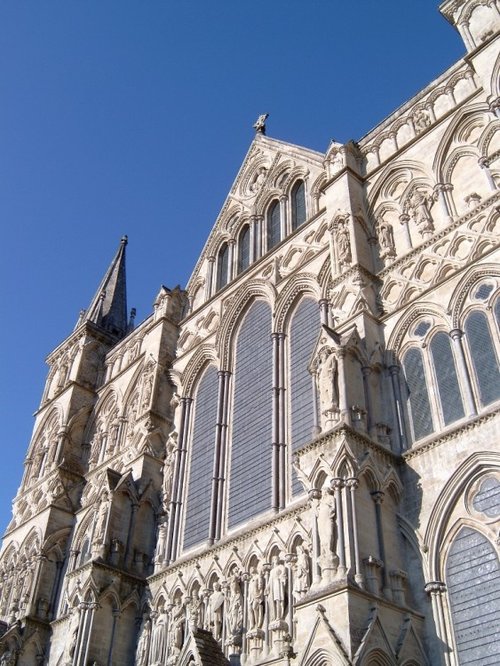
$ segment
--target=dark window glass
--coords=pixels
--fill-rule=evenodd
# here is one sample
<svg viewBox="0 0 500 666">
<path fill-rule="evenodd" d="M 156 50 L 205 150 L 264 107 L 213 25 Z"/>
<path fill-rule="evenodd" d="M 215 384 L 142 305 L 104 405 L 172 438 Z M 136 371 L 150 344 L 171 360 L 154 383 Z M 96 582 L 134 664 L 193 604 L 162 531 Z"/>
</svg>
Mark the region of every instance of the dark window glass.
<svg viewBox="0 0 500 666">
<path fill-rule="evenodd" d="M 464 328 L 470 351 L 475 374 L 479 388 L 481 402 L 483 406 L 487 405 L 500 398 L 500 374 L 496 355 L 490 330 L 486 316 L 481 311 L 473 311 L 466 319 Z"/>
<path fill-rule="evenodd" d="M 308 368 L 320 330 L 320 319 L 318 303 L 313 298 L 303 298 L 293 313 L 290 325 L 289 365 L 290 369 L 290 407 L 291 429 L 291 446 L 292 452 L 313 439 L 314 413 L 316 407 L 313 400 L 312 377 Z M 294 472 L 292 472 L 292 491 L 293 495 L 300 493 L 303 489 Z"/>
<path fill-rule="evenodd" d="M 433 426 L 428 393 L 425 377 L 421 350 L 412 347 L 405 355 L 403 362 L 403 366 L 409 392 L 409 399 L 415 439 L 417 440 L 430 434 L 433 432 Z"/>
<path fill-rule="evenodd" d="M 213 469 L 214 444 L 217 413 L 218 379 L 217 370 L 212 366 L 208 367 L 199 383 L 194 402 L 194 416 L 190 454 L 188 489 L 186 501 L 186 513 L 184 535 L 184 550 L 207 540 L 208 536 Z"/>
<path fill-rule="evenodd" d="M 229 247 L 226 242 L 221 246 L 218 257 L 217 270 L 217 278 L 216 289 L 219 290 L 227 284 L 228 280 L 229 254 Z"/>
<path fill-rule="evenodd" d="M 245 316 L 237 337 L 234 383 L 233 425 L 229 482 L 228 525 L 232 527 L 246 521 L 271 507 L 272 471 L 272 357 L 271 334 L 271 310 L 268 304 L 263 301 L 255 301 Z"/>
<path fill-rule="evenodd" d="M 447 425 L 463 417 L 464 413 L 462 398 L 460 392 L 456 369 L 449 336 L 445 332 L 440 332 L 433 336 L 430 344 L 430 348 L 436 376 L 440 401 L 445 425 Z"/>
<path fill-rule="evenodd" d="M 279 201 L 274 201 L 269 208 L 267 218 L 267 250 L 269 250 L 280 242 L 281 238 L 281 224 L 280 205 Z"/>
<path fill-rule="evenodd" d="M 299 181 L 293 186 L 291 197 L 292 219 L 292 230 L 296 229 L 305 222 L 306 218 L 305 193 L 304 181 Z"/>
<path fill-rule="evenodd" d="M 456 643 L 458 660 L 461 666 L 472 664 L 479 666 L 495 666 L 500 663 L 500 570 L 498 557 L 492 545 L 482 534 L 468 527 L 462 527 L 451 546 L 446 566 L 446 578 Z"/>
<path fill-rule="evenodd" d="M 239 237 L 238 248 L 238 273 L 242 272 L 249 266 L 250 260 L 250 230 L 249 226 L 245 226 L 240 233 Z"/>
</svg>

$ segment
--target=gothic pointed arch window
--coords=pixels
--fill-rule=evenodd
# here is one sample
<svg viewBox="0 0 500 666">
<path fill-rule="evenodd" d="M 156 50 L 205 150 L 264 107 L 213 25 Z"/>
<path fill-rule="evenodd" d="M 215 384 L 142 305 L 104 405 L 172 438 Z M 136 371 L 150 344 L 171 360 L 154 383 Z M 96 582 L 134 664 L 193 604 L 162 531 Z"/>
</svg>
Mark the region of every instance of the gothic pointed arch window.
<svg viewBox="0 0 500 666">
<path fill-rule="evenodd" d="M 474 309 L 467 315 L 464 325 L 464 330 L 472 364 L 473 374 L 478 389 L 480 404 L 484 407 L 500 399 L 500 380 L 499 361 L 497 353 L 489 319 L 485 313 L 478 309 Z M 500 298 L 498 298 L 495 305 L 495 321 L 490 323 L 496 327 L 495 336 L 498 340 L 498 330 L 500 315 Z"/>
<path fill-rule="evenodd" d="M 434 431 L 427 384 L 425 375 L 422 351 L 416 347 L 412 347 L 405 354 L 402 362 L 407 384 L 411 420 L 413 427 L 414 440 L 418 440 L 430 434 Z"/>
<path fill-rule="evenodd" d="M 204 371 L 199 381 L 194 397 L 194 409 L 192 435 L 189 450 L 189 471 L 185 510 L 185 521 L 183 546 L 185 550 L 203 542 L 208 538 L 210 511 L 215 434 L 217 414 L 218 380 L 218 373 L 214 366 L 210 365 Z"/>
<path fill-rule="evenodd" d="M 442 416 L 445 426 L 457 420 L 464 417 L 465 413 L 458 380 L 456 367 L 451 346 L 450 336 L 441 330 L 432 337 L 430 344 L 430 350 L 437 384 Z"/>
<path fill-rule="evenodd" d="M 235 349 L 234 391 L 232 417 L 232 437 L 229 467 L 229 479 L 227 519 L 228 527 L 232 528 L 271 508 L 272 476 L 272 346 L 271 339 L 272 325 L 271 308 L 265 301 L 256 299 L 248 309 L 238 331 Z"/>
<path fill-rule="evenodd" d="M 320 317 L 318 303 L 311 296 L 304 296 L 299 302 L 294 310 L 290 320 L 289 331 L 289 366 L 290 372 L 289 401 L 291 452 L 292 453 L 312 439 L 315 420 L 315 411 L 317 407 L 314 403 L 314 396 L 312 386 L 312 377 L 309 371 L 309 366 L 320 329 Z M 292 494 L 297 495 L 302 491 L 302 487 L 295 474 L 292 471 Z"/>
<path fill-rule="evenodd" d="M 221 289 L 228 283 L 229 279 L 229 245 L 225 242 L 220 247 L 217 259 L 217 270 L 216 289 L 217 291 Z"/>
<path fill-rule="evenodd" d="M 291 192 L 291 210 L 292 232 L 300 226 L 306 221 L 306 211 L 305 188 L 304 180 L 299 180 L 294 185 Z"/>
<path fill-rule="evenodd" d="M 244 271 L 250 264 L 250 229 L 249 225 L 245 225 L 240 232 L 238 239 L 238 274 Z"/>
<path fill-rule="evenodd" d="M 280 204 L 279 200 L 274 200 L 271 204 L 267 212 L 267 249 L 268 251 L 278 244 L 281 240 L 281 217 Z"/>
<path fill-rule="evenodd" d="M 458 662 L 463 666 L 470 664 L 500 664 L 500 568 L 498 555 L 490 541 L 479 531 L 468 526 L 463 526 L 452 542 L 446 562 L 446 582 L 448 591 Z"/>
</svg>

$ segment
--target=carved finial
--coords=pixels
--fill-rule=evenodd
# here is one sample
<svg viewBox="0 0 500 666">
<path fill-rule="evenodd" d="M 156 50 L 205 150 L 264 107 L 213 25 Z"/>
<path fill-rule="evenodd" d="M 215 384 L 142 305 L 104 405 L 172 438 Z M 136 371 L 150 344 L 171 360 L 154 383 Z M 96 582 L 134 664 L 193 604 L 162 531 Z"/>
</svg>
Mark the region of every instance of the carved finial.
<svg viewBox="0 0 500 666">
<path fill-rule="evenodd" d="M 266 133 L 266 121 L 270 114 L 266 113 L 259 115 L 259 116 L 253 127 L 256 131 L 256 133 L 265 135 Z"/>
<path fill-rule="evenodd" d="M 128 237 L 129 236 L 125 235 L 121 238 L 121 244 L 126 246 L 128 243 Z"/>
</svg>

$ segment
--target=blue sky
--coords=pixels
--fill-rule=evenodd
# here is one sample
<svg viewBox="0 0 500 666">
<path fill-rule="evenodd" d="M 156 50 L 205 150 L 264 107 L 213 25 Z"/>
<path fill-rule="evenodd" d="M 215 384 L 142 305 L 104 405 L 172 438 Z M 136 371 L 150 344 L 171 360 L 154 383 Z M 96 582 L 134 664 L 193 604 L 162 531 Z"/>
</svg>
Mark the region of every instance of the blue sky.
<svg viewBox="0 0 500 666">
<path fill-rule="evenodd" d="M 267 135 L 324 152 L 331 140 L 358 139 L 462 56 L 465 50 L 457 32 L 439 15 L 435 0 L 398 0 L 342 2 L 338 0 L 104 0 L 5 0 L 0 6 L 0 218 L 2 225 L 0 292 L 3 317 L 0 342 L 2 353 L 0 532 L 10 520 L 10 504 L 21 479 L 23 461 L 46 376 L 45 356 L 72 331 L 80 309 L 87 306 L 124 233 L 129 235 L 128 260 L 129 307 L 136 306 L 139 322 L 149 314 L 159 285 L 185 284 L 253 137 L 252 124 L 260 113 L 269 112 Z"/>
</svg>

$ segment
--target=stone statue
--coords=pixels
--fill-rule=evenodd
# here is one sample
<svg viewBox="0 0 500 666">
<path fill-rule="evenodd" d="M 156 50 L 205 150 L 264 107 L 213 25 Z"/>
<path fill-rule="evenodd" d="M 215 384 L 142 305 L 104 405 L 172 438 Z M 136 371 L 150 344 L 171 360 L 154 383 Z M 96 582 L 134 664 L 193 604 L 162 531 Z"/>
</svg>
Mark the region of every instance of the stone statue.
<svg viewBox="0 0 500 666">
<path fill-rule="evenodd" d="M 327 489 L 323 489 L 322 496 L 318 509 L 318 531 L 320 535 L 320 564 L 322 569 L 328 569 L 335 568 L 337 563 L 336 552 L 336 530 L 335 526 L 336 512 L 336 508 L 335 499 Z"/>
<path fill-rule="evenodd" d="M 151 647 L 150 654 L 151 652 L 150 663 L 163 663 L 163 659 L 165 654 L 166 644 L 166 613 L 163 609 L 158 612 L 153 625 L 151 641 Z"/>
<path fill-rule="evenodd" d="M 177 597 L 173 608 L 171 614 L 170 637 L 170 649 L 176 653 L 181 650 L 184 640 L 184 627 L 186 616 L 184 606 L 180 597 Z"/>
<path fill-rule="evenodd" d="M 147 666 L 148 662 L 150 642 L 151 638 L 151 621 L 147 614 L 144 614 L 140 631 L 136 654 L 136 662 L 137 666 Z"/>
<path fill-rule="evenodd" d="M 266 591 L 269 603 L 272 610 L 272 620 L 277 621 L 282 620 L 285 612 L 286 590 L 286 582 L 287 578 L 286 569 L 284 565 L 280 563 L 278 556 L 273 556 L 271 563 L 271 568 Z"/>
<path fill-rule="evenodd" d="M 231 636 L 237 633 L 241 630 L 243 616 L 242 607 L 242 597 L 238 575 L 236 572 L 232 577 L 229 586 L 229 593 L 227 617 L 227 624 L 228 632 Z"/>
<path fill-rule="evenodd" d="M 178 434 L 176 430 L 173 430 L 169 435 L 166 444 L 166 454 L 163 471 L 163 485 L 162 490 L 164 509 L 169 501 L 171 493 L 175 457 L 178 445 Z"/>
<path fill-rule="evenodd" d="M 412 212 L 412 215 L 421 235 L 427 234 L 434 231 L 434 226 L 432 217 L 430 211 L 433 201 L 432 196 L 426 196 L 422 191 L 416 190 L 412 195 L 410 199 L 409 206 Z"/>
<path fill-rule="evenodd" d="M 342 220 L 338 224 L 337 232 L 336 236 L 338 253 L 338 261 L 341 266 L 349 266 L 352 260 L 350 238 L 349 229 L 346 221 Z"/>
<path fill-rule="evenodd" d="M 323 349 L 320 354 L 319 363 L 317 369 L 317 385 L 320 402 L 321 412 L 323 414 L 328 411 L 338 408 L 338 363 L 335 355 L 332 350 Z"/>
<path fill-rule="evenodd" d="M 381 217 L 379 217 L 377 221 L 377 229 L 379 245 L 382 251 L 381 254 L 382 257 L 389 256 L 395 256 L 395 247 L 392 226 Z"/>
<path fill-rule="evenodd" d="M 263 622 L 263 610 L 264 592 L 263 577 L 258 571 L 256 567 L 251 567 L 249 572 L 250 576 L 248 584 L 248 612 L 249 630 L 261 629 Z"/>
<path fill-rule="evenodd" d="M 222 592 L 220 583 L 217 580 L 214 584 L 212 592 L 209 599 L 208 612 L 208 626 L 216 640 L 220 640 L 222 636 L 222 631 L 223 613 L 225 597 L 223 592 Z"/>
<path fill-rule="evenodd" d="M 203 626 L 203 602 L 200 596 L 197 588 L 194 588 L 191 595 L 191 600 L 188 606 L 188 615 L 189 623 L 192 628 L 199 628 Z"/>
<path fill-rule="evenodd" d="M 257 174 L 254 179 L 250 187 L 250 190 L 255 193 L 259 191 L 262 187 L 264 183 L 266 176 L 267 171 L 265 167 L 260 167 Z"/>
<path fill-rule="evenodd" d="M 256 131 L 256 133 L 259 133 L 265 135 L 266 133 L 266 121 L 270 114 L 266 113 L 259 115 L 259 116 L 253 127 Z"/>
<path fill-rule="evenodd" d="M 158 538 L 155 553 L 155 563 L 161 563 L 164 561 L 166 544 L 168 533 L 168 522 L 167 518 L 163 516 L 159 525 L 158 530 Z"/>
<path fill-rule="evenodd" d="M 70 611 L 70 620 L 67 629 L 65 633 L 66 637 L 65 647 L 61 662 L 62 666 L 70 666 L 73 662 L 73 657 L 75 652 L 80 620 L 80 608 L 77 606 Z"/>
<path fill-rule="evenodd" d="M 305 595 L 309 588 L 309 562 L 307 554 L 302 545 L 298 545 L 296 556 L 297 558 L 294 566 L 293 595 L 295 600 L 299 600 Z"/>
</svg>

